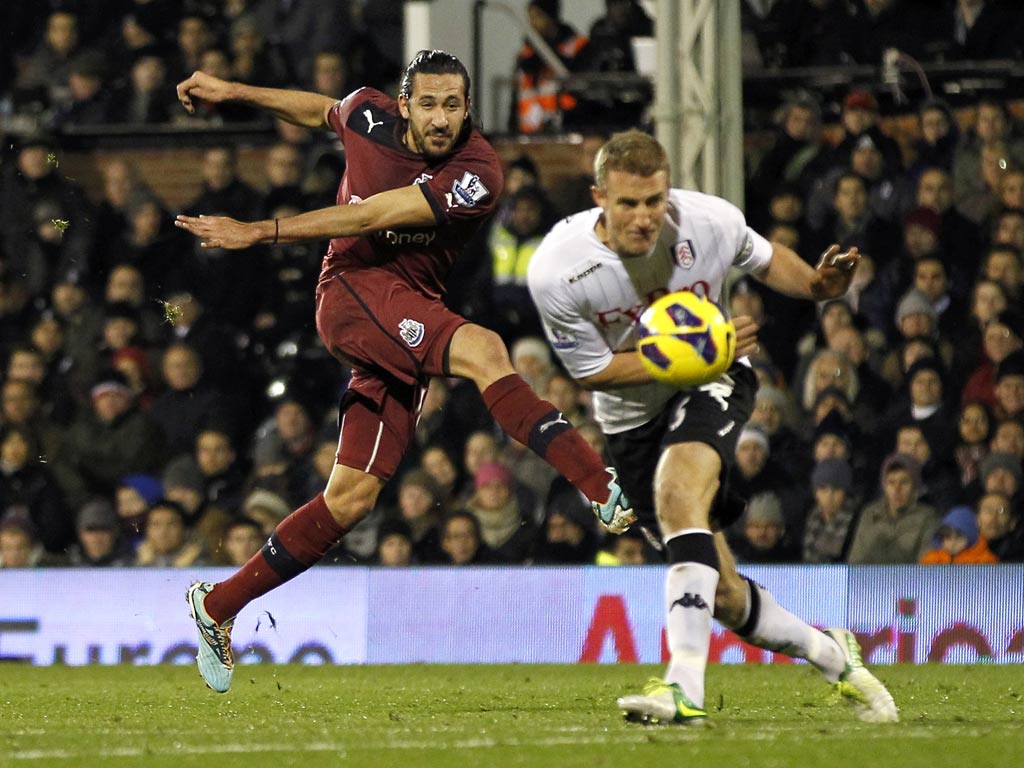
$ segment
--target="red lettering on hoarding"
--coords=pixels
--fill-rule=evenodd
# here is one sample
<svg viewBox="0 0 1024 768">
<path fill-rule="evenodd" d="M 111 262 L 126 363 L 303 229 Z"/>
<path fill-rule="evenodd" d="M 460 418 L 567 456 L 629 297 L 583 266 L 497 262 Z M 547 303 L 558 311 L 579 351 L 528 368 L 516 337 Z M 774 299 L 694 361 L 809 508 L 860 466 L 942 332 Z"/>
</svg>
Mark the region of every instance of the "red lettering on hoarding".
<svg viewBox="0 0 1024 768">
<path fill-rule="evenodd" d="M 962 646 L 973 648 L 980 659 L 984 657 L 990 660 L 993 654 L 992 648 L 984 634 L 974 626 L 962 622 L 958 622 L 938 633 L 933 640 L 928 657 L 928 662 L 944 662 L 946 655 L 951 648 Z"/>
<path fill-rule="evenodd" d="M 898 600 L 897 605 L 897 612 L 899 616 L 899 622 L 896 643 L 897 650 L 896 661 L 902 663 L 916 663 L 916 626 L 917 600 L 913 597 L 905 597 Z"/>
<path fill-rule="evenodd" d="M 1016 632 L 1011 638 L 1005 653 L 1024 653 L 1024 628 Z"/>
<path fill-rule="evenodd" d="M 916 654 L 918 635 L 918 599 L 903 597 L 896 604 L 897 622 L 892 625 L 865 631 L 854 631 L 866 662 L 871 662 L 879 649 L 894 649 L 897 663 L 945 663 L 954 648 L 972 649 L 980 661 L 994 661 L 993 641 L 980 628 L 964 622 L 956 622 L 926 638 L 926 659 L 918 660 Z M 599 663 L 609 637 L 614 647 L 615 661 L 619 663 L 636 663 L 640 661 L 633 629 L 629 621 L 625 599 L 622 595 L 603 595 L 598 597 L 579 660 L 583 663 Z M 708 663 L 723 663 L 723 657 L 741 658 L 742 663 L 794 663 L 794 659 L 781 653 L 764 650 L 750 644 L 730 630 L 710 633 Z M 1024 628 L 1017 628 L 1010 636 L 1003 654 L 1024 654 Z M 662 628 L 660 634 L 660 661 L 667 664 L 671 659 L 666 630 Z"/>
<path fill-rule="evenodd" d="M 870 661 L 872 655 L 877 648 L 892 645 L 892 629 L 889 627 L 884 627 L 872 633 L 854 632 L 861 649 L 862 657 L 865 662 Z"/>
<path fill-rule="evenodd" d="M 623 597 L 619 595 L 602 595 L 598 599 L 584 643 L 579 661 L 583 663 L 598 663 L 606 638 L 610 635 L 616 651 L 616 661 L 620 663 L 637 663 L 638 657 L 633 632 L 629 622 Z"/>
</svg>

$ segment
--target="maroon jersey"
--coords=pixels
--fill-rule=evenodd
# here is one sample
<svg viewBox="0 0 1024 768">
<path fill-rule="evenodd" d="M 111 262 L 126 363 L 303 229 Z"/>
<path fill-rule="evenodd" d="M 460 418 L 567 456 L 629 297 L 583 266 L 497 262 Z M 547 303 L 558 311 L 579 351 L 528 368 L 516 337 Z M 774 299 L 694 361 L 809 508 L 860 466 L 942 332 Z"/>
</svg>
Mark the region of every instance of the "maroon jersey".
<svg viewBox="0 0 1024 768">
<path fill-rule="evenodd" d="M 381 231 L 366 236 L 333 238 L 323 263 L 321 284 L 343 272 L 373 267 L 388 270 L 428 297 L 439 298 L 444 290 L 444 280 L 459 253 L 479 225 L 493 212 L 504 180 L 499 160 L 491 145 L 475 129 L 445 157 L 431 160 L 406 148 L 401 140 L 407 126 L 398 113 L 397 101 L 371 88 L 358 89 L 332 108 L 328 122 L 344 143 L 347 167 L 337 194 L 337 204 L 354 204 L 378 193 L 412 184 L 419 187 L 434 212 L 437 224 L 431 226 Z"/>
</svg>

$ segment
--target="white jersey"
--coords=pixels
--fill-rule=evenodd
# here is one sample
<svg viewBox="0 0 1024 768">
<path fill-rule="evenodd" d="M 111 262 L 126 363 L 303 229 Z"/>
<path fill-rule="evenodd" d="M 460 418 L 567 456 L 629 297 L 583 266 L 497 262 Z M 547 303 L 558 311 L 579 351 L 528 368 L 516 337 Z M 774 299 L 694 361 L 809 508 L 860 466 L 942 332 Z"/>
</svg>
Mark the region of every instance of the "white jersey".
<svg viewBox="0 0 1024 768">
<path fill-rule="evenodd" d="M 657 244 L 649 255 L 623 259 L 599 241 L 594 228 L 602 211 L 598 207 L 574 215 L 558 223 L 544 239 L 531 259 L 528 271 L 528 285 L 550 341 L 569 373 L 577 379 L 597 374 L 609 365 L 614 353 L 636 348 L 635 327 L 643 311 L 661 295 L 686 289 L 718 301 L 728 271 L 732 266 L 746 272 L 764 269 L 771 262 L 772 248 L 767 240 L 747 226 L 742 211 L 719 197 L 671 188 L 664 226 Z M 655 417 L 677 389 L 657 382 L 594 393 L 594 412 L 605 433 L 612 434 L 638 427 Z"/>
</svg>

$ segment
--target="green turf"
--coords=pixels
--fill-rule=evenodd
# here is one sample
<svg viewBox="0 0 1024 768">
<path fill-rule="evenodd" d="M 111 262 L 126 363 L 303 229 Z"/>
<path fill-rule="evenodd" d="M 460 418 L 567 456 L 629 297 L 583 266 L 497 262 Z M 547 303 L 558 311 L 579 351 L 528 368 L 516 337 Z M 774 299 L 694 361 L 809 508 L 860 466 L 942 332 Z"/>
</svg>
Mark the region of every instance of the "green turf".
<svg viewBox="0 0 1024 768">
<path fill-rule="evenodd" d="M 1018 765 L 1024 752 L 1024 668 L 1017 666 L 896 666 L 877 669 L 897 700 L 903 720 L 897 725 L 863 725 L 845 705 L 832 703 L 829 690 L 817 673 L 805 666 L 711 666 L 708 675 L 708 701 L 714 727 L 699 730 L 669 726 L 649 727 L 622 723 L 613 704 L 616 696 L 637 691 L 657 667 L 580 665 L 544 666 L 239 667 L 232 692 L 219 696 L 204 688 L 194 669 L 182 667 L 0 667 L 0 766 L 204 766 L 208 768 L 360 765 L 380 767 L 489 766 L 740 768 L 744 766 L 972 767 Z"/>
</svg>

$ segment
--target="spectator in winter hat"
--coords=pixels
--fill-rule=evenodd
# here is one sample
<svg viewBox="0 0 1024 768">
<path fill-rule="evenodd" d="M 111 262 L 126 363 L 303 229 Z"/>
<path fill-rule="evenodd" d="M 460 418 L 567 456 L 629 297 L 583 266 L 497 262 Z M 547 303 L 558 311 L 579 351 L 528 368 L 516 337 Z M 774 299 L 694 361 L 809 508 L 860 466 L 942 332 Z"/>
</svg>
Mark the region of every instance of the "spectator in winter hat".
<svg viewBox="0 0 1024 768">
<path fill-rule="evenodd" d="M 852 531 L 852 523 L 856 516 L 856 505 L 851 493 L 853 482 L 853 474 L 849 463 L 843 459 L 831 458 L 820 461 L 815 465 L 811 475 L 811 483 L 814 496 L 814 503 L 807 517 L 802 544 L 802 560 L 808 563 L 838 563 L 844 560 Z"/>
<path fill-rule="evenodd" d="M 77 519 L 77 530 L 78 542 L 69 549 L 68 560 L 70 565 L 81 567 L 103 567 L 131 565 L 131 557 L 125 553 L 122 547 L 121 524 L 117 512 L 107 499 L 98 498 L 89 501 L 79 509 Z"/>
<path fill-rule="evenodd" d="M 292 511 L 290 505 L 279 495 L 269 490 L 257 488 L 248 495 L 242 505 L 242 511 L 245 516 L 255 521 L 259 524 L 264 537 L 268 537 L 278 525 Z"/>
<path fill-rule="evenodd" d="M 910 289 L 900 300 L 896 307 L 895 318 L 896 327 L 902 338 L 921 337 L 932 337 L 935 332 L 938 317 L 934 307 L 925 295 L 915 289 Z"/>
<path fill-rule="evenodd" d="M 853 453 L 854 439 L 851 427 L 838 411 L 829 411 L 815 428 L 812 450 L 813 458 L 816 463 L 826 459 L 844 459 L 850 462 Z"/>
<path fill-rule="evenodd" d="M 834 413 L 850 425 L 853 420 L 853 405 L 846 391 L 836 386 L 828 386 L 816 394 L 812 403 L 811 414 L 815 426 L 830 414 Z"/>
<path fill-rule="evenodd" d="M 554 371 L 552 364 L 550 348 L 544 340 L 534 336 L 528 336 L 519 339 L 511 346 L 510 357 L 513 366 L 517 373 L 527 381 L 535 392 L 543 393 L 547 380 Z"/>
<path fill-rule="evenodd" d="M 841 120 L 845 135 L 837 150 L 837 156 L 845 158 L 851 154 L 853 148 L 863 137 L 868 136 L 881 152 L 890 168 L 896 172 L 902 169 L 899 147 L 893 139 L 883 134 L 878 125 L 879 115 L 878 101 L 871 92 L 861 89 L 854 89 L 844 98 Z"/>
<path fill-rule="evenodd" d="M 915 261 L 926 255 L 933 254 L 938 250 L 941 240 L 941 220 L 938 213 L 930 207 L 919 207 L 910 211 L 903 219 L 904 231 L 904 247 L 906 256 Z"/>
<path fill-rule="evenodd" d="M 750 425 L 743 428 L 737 441 L 736 455 L 738 470 L 746 477 L 751 478 L 759 474 L 763 469 L 768 460 L 770 453 L 769 441 L 764 431 L 756 426 Z"/>
<path fill-rule="evenodd" d="M 511 563 L 523 563 L 533 548 L 536 530 L 523 515 L 514 492 L 511 473 L 504 465 L 497 462 L 489 461 L 479 465 L 474 477 L 475 493 L 465 508 L 474 514 L 480 523 L 482 541 L 502 560 Z"/>
<path fill-rule="evenodd" d="M 923 357 L 910 366 L 905 379 L 907 400 L 898 404 L 887 413 L 886 422 L 896 427 L 910 424 L 919 427 L 930 445 L 933 459 L 939 464 L 945 464 L 951 459 L 953 450 L 953 436 L 950 426 L 954 417 L 946 405 L 944 398 L 945 372 L 939 360 L 931 357 Z"/>
<path fill-rule="evenodd" d="M 68 429 L 65 450 L 60 458 L 65 469 L 75 472 L 82 480 L 87 495 L 112 495 L 120 480 L 127 475 L 155 472 L 165 460 L 163 436 L 158 427 L 143 413 L 137 409 L 133 393 L 123 373 L 111 369 L 99 374 L 90 390 L 92 409 L 81 413 Z"/>
<path fill-rule="evenodd" d="M 193 458 L 187 455 L 182 455 L 172 460 L 166 467 L 162 476 L 165 497 L 178 502 L 185 508 L 190 520 L 196 516 L 204 502 L 204 481 L 203 476 Z"/>
<path fill-rule="evenodd" d="M 769 385 L 760 385 L 755 396 L 755 404 L 749 423 L 761 427 L 768 437 L 771 454 L 784 463 L 795 468 L 806 464 L 807 448 L 796 434 L 792 426 L 792 405 L 786 393 L 780 388 Z"/>
<path fill-rule="evenodd" d="M 1005 453 L 993 452 L 980 461 L 979 470 L 982 487 L 985 493 L 1000 493 L 1011 499 L 1015 498 L 1021 488 L 1023 478 L 1020 460 L 1015 456 Z"/>
<path fill-rule="evenodd" d="M 880 474 L 881 497 L 863 507 L 851 544 L 848 560 L 850 564 L 902 564 L 917 563 L 931 544 L 931 539 L 938 522 L 934 508 L 919 501 L 922 484 L 920 464 L 913 458 L 904 454 L 895 453 L 888 456 L 883 463 Z"/>
<path fill-rule="evenodd" d="M 786 529 L 781 500 L 773 493 L 759 493 L 751 498 L 739 523 L 739 531 L 733 530 L 734 551 L 738 560 L 742 562 L 791 562 L 797 559 L 796 554 L 785 537 Z"/>
<path fill-rule="evenodd" d="M 990 564 L 999 562 L 998 558 L 989 550 L 984 540 L 979 538 L 979 531 L 974 511 L 969 506 L 957 506 L 950 510 L 943 519 L 936 533 L 932 548 L 922 556 L 920 563 L 933 565 L 946 564 Z"/>
<path fill-rule="evenodd" d="M 164 496 L 164 489 L 159 478 L 149 475 L 138 474 L 123 477 L 115 491 L 116 510 L 121 523 L 123 535 L 133 547 L 143 538 L 146 518 L 150 505 Z"/>
</svg>

